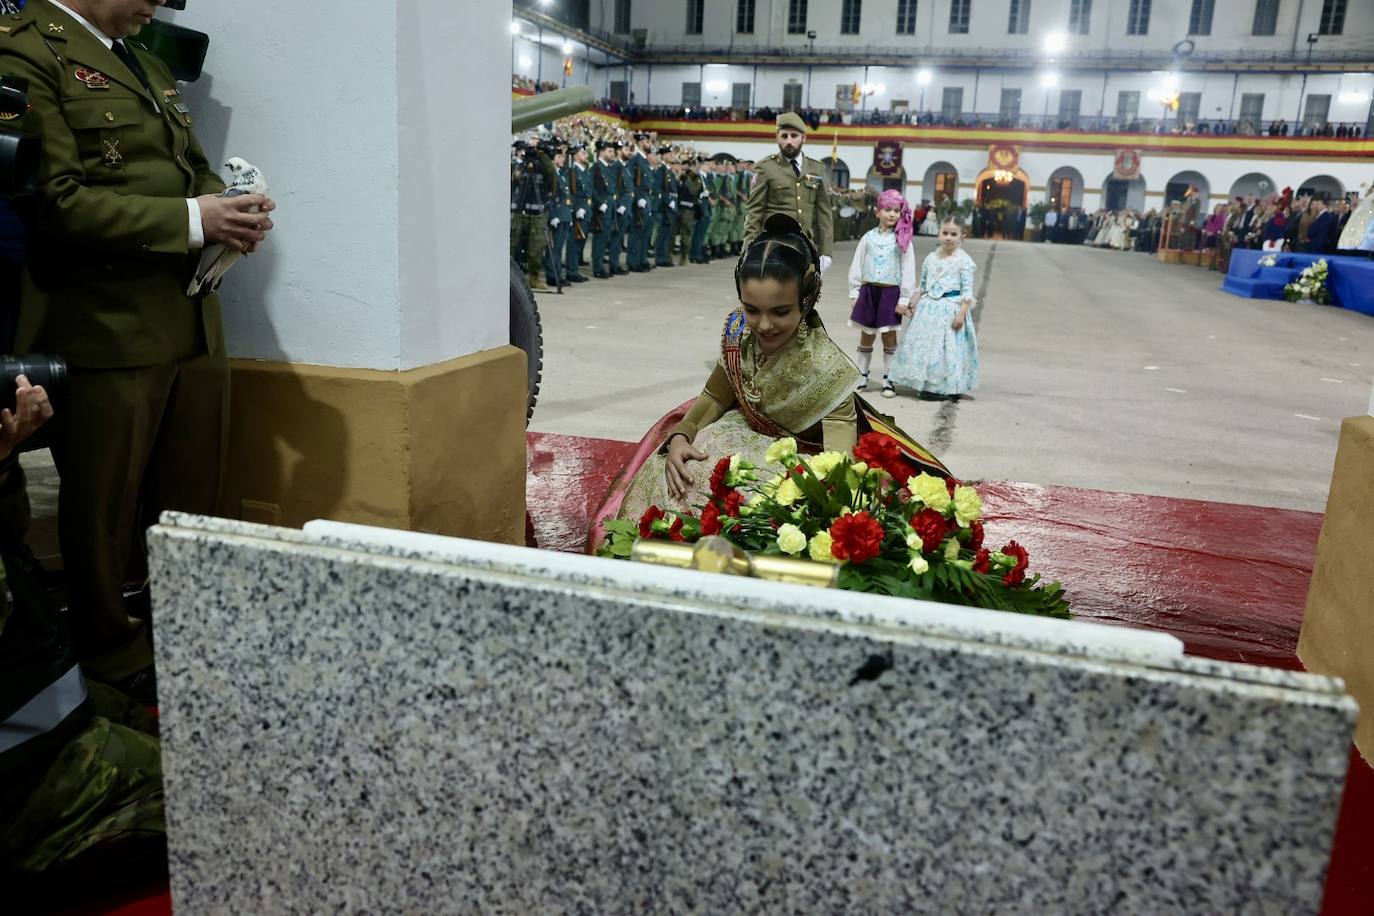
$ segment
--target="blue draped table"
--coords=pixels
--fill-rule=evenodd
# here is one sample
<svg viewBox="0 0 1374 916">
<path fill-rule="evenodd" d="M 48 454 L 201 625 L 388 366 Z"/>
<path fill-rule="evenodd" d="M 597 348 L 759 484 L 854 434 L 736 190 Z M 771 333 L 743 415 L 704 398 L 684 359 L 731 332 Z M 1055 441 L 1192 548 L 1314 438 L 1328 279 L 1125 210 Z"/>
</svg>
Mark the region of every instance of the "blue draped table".
<svg viewBox="0 0 1374 916">
<path fill-rule="evenodd" d="M 1297 278 L 1306 267 L 1325 257 L 1328 265 L 1328 286 L 1336 306 L 1374 316 L 1374 260 L 1359 257 L 1281 252 L 1266 252 L 1249 249 L 1235 249 L 1232 253 L 1228 271 L 1222 289 L 1247 298 L 1283 299 L 1283 286 Z M 1260 266 L 1259 260 L 1266 255 L 1274 255 L 1275 266 Z"/>
</svg>

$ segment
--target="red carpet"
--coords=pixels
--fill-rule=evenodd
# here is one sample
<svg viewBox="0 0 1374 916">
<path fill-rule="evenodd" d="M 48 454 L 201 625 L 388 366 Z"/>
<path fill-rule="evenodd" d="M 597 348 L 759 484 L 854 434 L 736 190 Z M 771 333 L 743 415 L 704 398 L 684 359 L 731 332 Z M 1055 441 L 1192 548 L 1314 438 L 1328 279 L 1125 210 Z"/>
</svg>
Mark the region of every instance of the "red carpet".
<svg viewBox="0 0 1374 916">
<path fill-rule="evenodd" d="M 1189 654 L 1223 660 L 1301 670 L 1295 652 L 1322 516 L 1315 513 L 1016 483 L 982 483 L 989 541 L 1014 538 L 1031 552 L 1032 568 L 1067 585 L 1077 618 L 1173 633 L 1183 641 Z M 527 500 L 536 540 L 543 549 L 581 552 L 591 515 L 636 444 L 627 442 L 537 433 L 529 435 Z M 1327 916 L 1370 916 L 1374 908 L 1374 770 L 1352 750 L 1351 767 L 1341 811 L 1322 912 Z M 165 884 L 153 896 L 120 898 L 79 913 L 155 916 L 172 912 Z"/>
</svg>

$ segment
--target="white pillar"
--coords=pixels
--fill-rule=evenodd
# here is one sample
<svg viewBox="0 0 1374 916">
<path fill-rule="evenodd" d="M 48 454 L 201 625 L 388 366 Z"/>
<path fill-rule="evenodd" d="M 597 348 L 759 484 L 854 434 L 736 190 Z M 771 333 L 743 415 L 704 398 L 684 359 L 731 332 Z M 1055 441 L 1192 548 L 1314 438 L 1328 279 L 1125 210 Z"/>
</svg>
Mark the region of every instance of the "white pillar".
<svg viewBox="0 0 1374 916">
<path fill-rule="evenodd" d="M 509 4 L 429 0 L 297 2 L 274 0 L 191 0 L 185 12 L 159 14 L 211 36 L 203 77 L 183 93 L 212 164 L 237 155 L 263 168 L 278 206 L 269 242 L 230 275 L 221 293 L 232 369 L 230 430 L 222 512 L 231 517 L 291 525 L 325 517 L 503 541 L 523 541 L 526 383 L 524 353 L 509 345 L 508 192 L 511 33 Z M 480 442 L 483 460 L 458 474 L 452 457 Z"/>
<path fill-rule="evenodd" d="M 183 89 L 203 144 L 214 165 L 238 155 L 263 168 L 278 204 L 277 228 L 260 253 L 235 269 L 223 291 L 229 355 L 331 366 L 396 370 L 426 365 L 504 345 L 508 335 L 507 190 L 503 177 L 509 139 L 509 6 L 444 0 L 399 0 L 395 3 L 333 0 L 328 4 L 282 3 L 272 0 L 191 0 L 186 11 L 159 15 L 211 36 L 204 77 Z"/>
</svg>

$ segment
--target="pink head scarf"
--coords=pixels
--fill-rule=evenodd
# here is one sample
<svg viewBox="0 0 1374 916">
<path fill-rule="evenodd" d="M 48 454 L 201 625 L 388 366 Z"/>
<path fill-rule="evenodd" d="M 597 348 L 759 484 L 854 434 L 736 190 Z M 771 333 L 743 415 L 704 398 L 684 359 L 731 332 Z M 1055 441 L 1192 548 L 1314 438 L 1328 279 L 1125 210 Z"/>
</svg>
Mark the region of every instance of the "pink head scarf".
<svg viewBox="0 0 1374 916">
<path fill-rule="evenodd" d="M 894 189 L 889 189 L 882 192 L 877 199 L 876 208 L 881 209 L 900 209 L 900 216 L 895 227 L 896 239 L 900 250 L 904 252 L 908 249 L 913 235 L 913 215 L 910 206 L 900 192 Z"/>
</svg>

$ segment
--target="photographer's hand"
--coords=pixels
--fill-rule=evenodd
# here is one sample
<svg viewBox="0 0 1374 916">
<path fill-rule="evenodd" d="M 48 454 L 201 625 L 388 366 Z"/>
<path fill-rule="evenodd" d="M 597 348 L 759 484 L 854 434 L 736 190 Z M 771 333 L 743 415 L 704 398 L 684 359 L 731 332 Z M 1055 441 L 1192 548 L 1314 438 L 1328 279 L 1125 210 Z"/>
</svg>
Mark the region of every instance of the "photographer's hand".
<svg viewBox="0 0 1374 916">
<path fill-rule="evenodd" d="M 251 253 L 273 227 L 273 221 L 266 215 L 276 208 L 275 203 L 264 195 L 254 194 L 227 198 L 216 195 L 204 195 L 196 199 L 200 209 L 206 244 L 221 243 L 234 250 Z"/>
<path fill-rule="evenodd" d="M 41 386 L 32 386 L 26 375 L 17 375 L 16 407 L 14 412 L 7 408 L 0 411 L 0 457 L 7 457 L 42 426 L 53 414 L 53 409 L 45 391 Z"/>
</svg>

